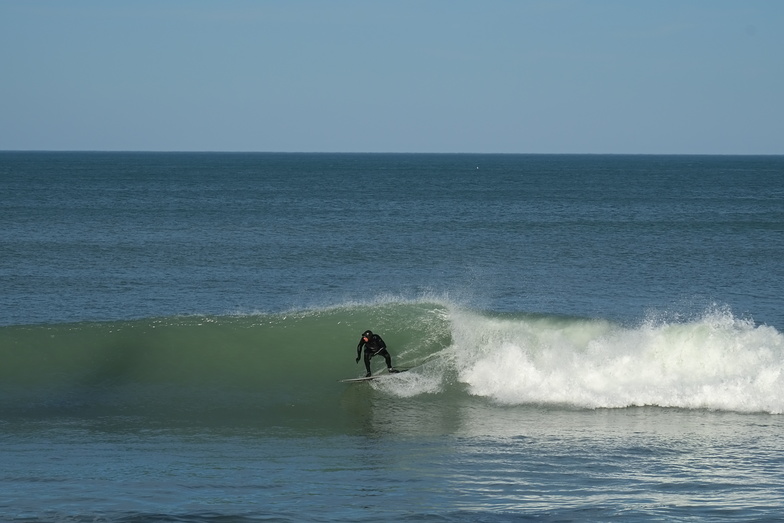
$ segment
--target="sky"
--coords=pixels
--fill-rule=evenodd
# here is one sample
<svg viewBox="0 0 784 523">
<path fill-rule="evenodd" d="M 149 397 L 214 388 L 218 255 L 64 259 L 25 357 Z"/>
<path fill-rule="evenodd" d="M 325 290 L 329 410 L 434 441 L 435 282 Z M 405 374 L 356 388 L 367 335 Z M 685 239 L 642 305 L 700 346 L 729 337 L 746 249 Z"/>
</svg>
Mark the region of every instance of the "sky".
<svg viewBox="0 0 784 523">
<path fill-rule="evenodd" d="M 133 0 L 0 0 L 0 150 L 355 152 L 675 154 L 784 154 L 784 1 L 778 0 L 372 0 Z"/>
</svg>

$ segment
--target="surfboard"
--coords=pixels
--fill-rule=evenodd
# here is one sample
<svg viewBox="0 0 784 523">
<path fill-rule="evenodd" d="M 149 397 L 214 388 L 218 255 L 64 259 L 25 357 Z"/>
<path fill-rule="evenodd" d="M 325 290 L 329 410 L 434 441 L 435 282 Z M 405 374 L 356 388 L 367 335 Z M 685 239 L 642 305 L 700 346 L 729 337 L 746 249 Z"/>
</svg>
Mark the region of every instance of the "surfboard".
<svg viewBox="0 0 784 523">
<path fill-rule="evenodd" d="M 357 382 L 363 382 L 381 378 L 387 378 L 396 374 L 398 374 L 410 370 L 406 368 L 407 369 L 397 369 L 397 372 L 375 375 L 368 377 L 364 377 L 352 378 L 337 380 L 340 382 L 348 383 Z"/>
<path fill-rule="evenodd" d="M 341 382 L 347 383 L 356 382 L 361 382 L 370 381 L 378 378 L 381 376 L 372 376 L 368 377 L 364 377 L 354 378 L 344 379 L 338 380 Z"/>
</svg>

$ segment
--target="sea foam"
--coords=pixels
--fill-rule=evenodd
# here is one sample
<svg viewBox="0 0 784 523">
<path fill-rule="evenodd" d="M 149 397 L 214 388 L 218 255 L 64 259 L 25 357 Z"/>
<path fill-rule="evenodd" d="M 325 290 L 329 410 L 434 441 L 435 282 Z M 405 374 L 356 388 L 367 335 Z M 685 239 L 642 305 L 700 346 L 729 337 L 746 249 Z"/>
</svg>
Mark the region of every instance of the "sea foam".
<svg viewBox="0 0 784 523">
<path fill-rule="evenodd" d="M 633 327 L 618 325 L 608 321 L 549 317 L 489 317 L 467 311 L 453 313 L 453 343 L 443 354 L 453 362 L 458 381 L 466 385 L 470 394 L 489 398 L 502 404 L 542 404 L 571 406 L 579 408 L 614 408 L 651 405 L 665 407 L 779 413 L 784 412 L 784 381 L 782 377 L 784 336 L 774 328 L 737 318 L 726 310 L 712 310 L 691 321 L 675 322 L 649 320 Z"/>
</svg>

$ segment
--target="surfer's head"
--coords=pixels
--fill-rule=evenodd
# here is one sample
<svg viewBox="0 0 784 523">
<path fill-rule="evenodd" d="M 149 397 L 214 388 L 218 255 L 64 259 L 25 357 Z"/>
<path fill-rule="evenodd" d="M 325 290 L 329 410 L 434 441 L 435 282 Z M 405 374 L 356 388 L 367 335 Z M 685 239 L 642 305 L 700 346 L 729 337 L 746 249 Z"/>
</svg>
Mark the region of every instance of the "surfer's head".
<svg viewBox="0 0 784 523">
<path fill-rule="evenodd" d="M 369 340 L 373 335 L 372 331 L 368 330 L 362 334 L 362 337 L 364 341 L 369 341 Z"/>
</svg>

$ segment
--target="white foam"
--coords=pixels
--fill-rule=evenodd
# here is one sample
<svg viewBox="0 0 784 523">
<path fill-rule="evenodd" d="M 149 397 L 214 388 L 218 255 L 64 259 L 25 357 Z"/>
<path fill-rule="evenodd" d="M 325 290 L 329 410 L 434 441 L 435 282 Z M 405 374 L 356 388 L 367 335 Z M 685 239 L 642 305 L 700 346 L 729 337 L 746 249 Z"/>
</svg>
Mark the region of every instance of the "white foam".
<svg viewBox="0 0 784 523">
<path fill-rule="evenodd" d="M 586 408 L 604 408 L 653 405 L 665 407 L 702 408 L 748 412 L 784 413 L 784 336 L 775 329 L 736 318 L 728 311 L 711 311 L 693 321 L 678 323 L 648 321 L 636 327 L 624 327 L 603 321 L 551 318 L 492 318 L 467 311 L 453 311 L 453 345 L 443 353 L 453 364 L 459 381 L 465 384 L 471 394 L 490 398 L 502 404 L 561 404 Z"/>
</svg>

